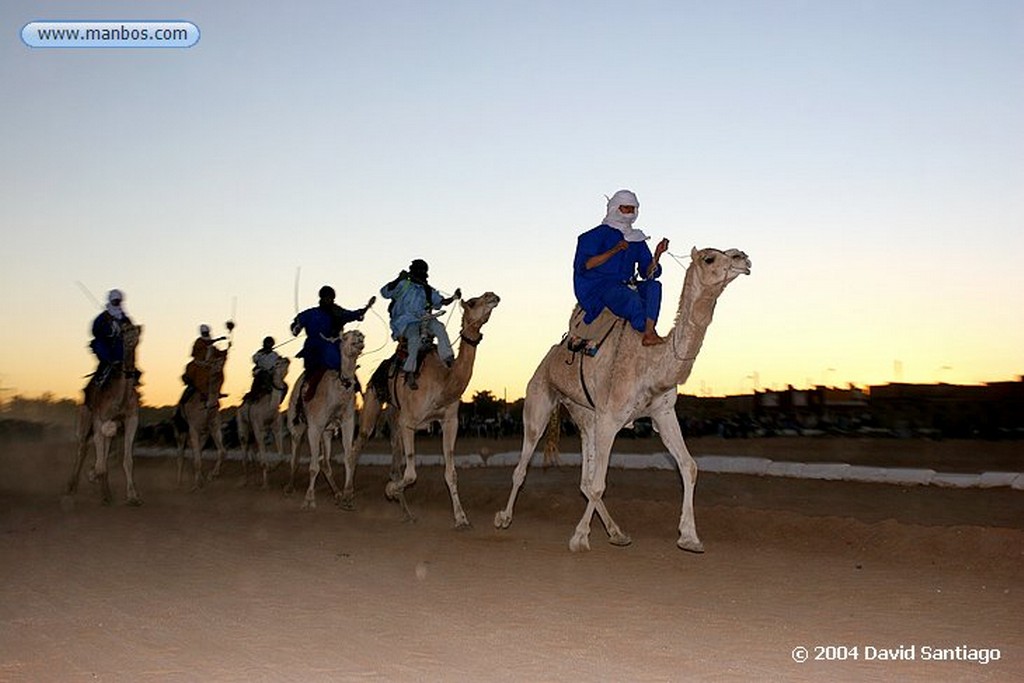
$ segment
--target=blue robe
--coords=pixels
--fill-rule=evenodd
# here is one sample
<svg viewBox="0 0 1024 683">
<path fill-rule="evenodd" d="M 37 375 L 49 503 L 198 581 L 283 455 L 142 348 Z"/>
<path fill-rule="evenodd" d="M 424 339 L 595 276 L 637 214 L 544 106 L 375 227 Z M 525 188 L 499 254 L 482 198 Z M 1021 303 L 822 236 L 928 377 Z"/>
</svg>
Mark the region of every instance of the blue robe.
<svg viewBox="0 0 1024 683">
<path fill-rule="evenodd" d="M 130 321 L 126 315 L 120 322 L 105 310 L 94 319 L 91 330 L 93 336 L 90 347 L 99 360 L 101 365 L 107 365 L 118 362 L 122 362 L 124 358 L 124 345 L 122 329 L 122 324 L 130 324 Z"/>
<path fill-rule="evenodd" d="M 645 276 L 654 258 L 646 242 L 629 242 L 628 248 L 614 255 L 605 263 L 589 270 L 585 267 L 586 261 L 611 249 L 623 239 L 622 233 L 615 228 L 602 224 L 582 234 L 578 239 L 574 262 L 574 291 L 578 302 L 585 313 L 584 322 L 590 323 L 607 307 L 617 316 L 624 318 L 638 331 L 644 331 L 647 319 L 657 321 L 660 310 L 662 290 L 661 283 L 656 280 L 662 272 L 660 264 L 649 279 Z M 636 290 L 629 286 L 630 282 L 636 280 Z"/>
<path fill-rule="evenodd" d="M 306 371 L 325 369 L 341 370 L 341 357 L 338 338 L 341 334 L 344 324 L 361 319 L 363 312 L 346 310 L 334 304 L 329 307 L 318 306 L 298 313 L 291 326 L 292 332 L 295 334 L 304 329 L 307 334 L 302 350 L 296 356 L 303 359 Z"/>
<path fill-rule="evenodd" d="M 429 312 L 442 308 L 443 304 L 443 299 L 436 289 L 430 288 L 431 298 L 428 303 L 426 292 L 423 286 L 407 278 L 403 278 L 393 286 L 389 283 L 381 288 L 380 293 L 382 297 L 394 301 L 389 308 L 390 316 L 390 326 L 393 339 L 398 340 L 405 335 L 407 328 L 411 325 L 420 323 Z"/>
</svg>

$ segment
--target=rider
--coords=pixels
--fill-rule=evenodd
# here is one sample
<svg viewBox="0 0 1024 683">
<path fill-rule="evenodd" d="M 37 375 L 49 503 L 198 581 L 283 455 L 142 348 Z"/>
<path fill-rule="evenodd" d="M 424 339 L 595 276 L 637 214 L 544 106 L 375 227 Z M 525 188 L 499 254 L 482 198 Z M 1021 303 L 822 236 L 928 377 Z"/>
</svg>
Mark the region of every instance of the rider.
<svg viewBox="0 0 1024 683">
<path fill-rule="evenodd" d="M 325 285 L 319 289 L 319 302 L 318 306 L 304 310 L 296 316 L 291 325 L 291 332 L 297 336 L 303 329 L 307 332 L 303 348 L 296 356 L 303 358 L 306 378 L 304 397 L 306 401 L 311 400 L 323 375 L 328 369 L 341 370 L 341 355 L 338 342 L 345 323 L 363 320 L 366 312 L 373 303 L 372 297 L 362 309 L 348 310 L 343 308 L 335 303 L 336 292 L 332 287 Z"/>
<path fill-rule="evenodd" d="M 584 323 L 592 323 L 606 306 L 614 314 L 629 321 L 632 327 L 643 335 L 641 344 L 648 346 L 664 343 L 665 339 L 659 336 L 655 330 L 660 308 L 662 291 L 661 283 L 656 280 L 662 272 L 658 261 L 669 245 L 668 239 L 661 239 L 652 255 L 646 241 L 649 237 L 638 229 L 632 227 L 638 215 L 639 204 L 636 195 L 628 190 L 619 190 L 608 200 L 606 216 L 602 224 L 579 236 L 574 259 L 574 291 L 579 304 L 585 313 Z"/>
<path fill-rule="evenodd" d="M 202 392 L 206 389 L 210 378 L 209 373 L 210 362 L 219 355 L 227 355 L 215 346 L 215 342 L 225 339 L 225 337 L 212 338 L 209 325 L 201 324 L 199 328 L 199 337 L 194 341 L 191 354 L 191 359 L 187 364 L 182 379 L 186 386 L 179 403 L 183 404 L 187 402 L 196 391 Z"/>
<path fill-rule="evenodd" d="M 272 375 L 280 356 L 274 349 L 275 341 L 273 337 L 267 336 L 262 343 L 262 347 L 251 357 L 254 364 L 252 373 L 253 379 L 249 394 L 253 396 L 269 393 L 272 388 Z"/>
<path fill-rule="evenodd" d="M 439 357 L 446 366 L 450 367 L 454 357 L 450 341 L 443 325 L 432 315 L 432 311 L 449 304 L 461 297 L 461 289 L 456 289 L 452 297 L 444 298 L 428 284 L 428 265 L 424 260 L 416 259 L 411 262 L 408 271 L 402 270 L 396 278 L 382 287 L 380 291 L 381 296 L 393 300 L 389 307 L 392 336 L 394 340 L 406 339 L 408 353 L 402 368 L 405 374 L 405 383 L 412 389 L 417 389 L 415 374 L 422 337 L 436 337 Z"/>
<path fill-rule="evenodd" d="M 100 388 L 108 380 L 112 366 L 116 363 L 123 362 L 124 350 L 123 327 L 133 325 L 122 306 L 124 295 L 119 289 L 111 289 L 108 294 L 108 300 L 104 309 L 93 321 L 91 330 L 93 337 L 89 346 L 99 360 L 98 366 L 90 383 Z"/>
</svg>

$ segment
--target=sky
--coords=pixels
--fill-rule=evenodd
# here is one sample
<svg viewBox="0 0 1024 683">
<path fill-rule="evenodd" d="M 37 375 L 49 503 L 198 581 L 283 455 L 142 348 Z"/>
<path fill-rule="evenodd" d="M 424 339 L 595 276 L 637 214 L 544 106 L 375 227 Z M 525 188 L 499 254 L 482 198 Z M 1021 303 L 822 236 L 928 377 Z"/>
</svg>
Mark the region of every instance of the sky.
<svg viewBox="0 0 1024 683">
<path fill-rule="evenodd" d="M 977 383 L 1018 380 L 1024 369 L 1024 5 L 1019 0 L 624 2 L 514 1 L 153 2 L 7 2 L 0 5 L 0 224 L 3 233 L 0 269 L 0 395 L 76 397 L 96 364 L 87 346 L 91 321 L 110 287 L 125 291 L 125 309 L 144 329 L 139 351 L 145 404 L 173 404 L 182 390 L 180 376 L 201 322 L 222 335 L 230 318 L 237 324 L 225 373 L 229 405 L 249 387 L 252 354 L 267 334 L 285 343 L 296 310 L 315 305 L 319 286 L 333 284 L 344 307 L 359 307 L 416 257 L 429 261 L 432 284 L 445 293 L 499 294 L 465 398 L 482 389 L 515 401 L 548 348 L 562 338 L 573 303 L 571 266 L 576 237 L 603 219 L 606 195 L 628 187 L 641 199 L 637 227 L 668 240 L 660 332 L 669 332 L 691 247 L 742 248 L 754 266 L 724 291 L 684 393 L 725 395 L 773 388 L 923 382 Z M 182 20 L 198 26 L 202 37 L 189 49 L 31 49 L 20 37 L 26 23 L 44 20 Z M 359 373 L 364 380 L 393 348 L 380 301 L 358 327 L 368 338 Z M 443 320 L 456 340 L 461 312 L 455 307 Z M 292 358 L 302 345 L 296 339 L 278 350 Z"/>
</svg>

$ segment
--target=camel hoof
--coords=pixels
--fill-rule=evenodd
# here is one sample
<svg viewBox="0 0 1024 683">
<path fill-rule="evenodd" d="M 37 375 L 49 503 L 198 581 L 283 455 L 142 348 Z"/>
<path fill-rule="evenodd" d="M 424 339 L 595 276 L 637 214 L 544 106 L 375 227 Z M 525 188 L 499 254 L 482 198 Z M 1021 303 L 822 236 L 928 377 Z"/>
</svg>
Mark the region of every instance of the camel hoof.
<svg viewBox="0 0 1024 683">
<path fill-rule="evenodd" d="M 457 531 L 466 531 L 472 529 L 472 524 L 466 518 L 465 520 L 457 521 L 455 524 L 454 529 Z"/>
<path fill-rule="evenodd" d="M 143 503 L 141 499 L 137 497 L 127 499 L 126 504 L 131 507 L 141 507 Z"/>
<path fill-rule="evenodd" d="M 285 484 L 283 491 L 286 496 L 291 496 L 294 492 L 294 486 L 291 484 L 287 484 L 286 486 Z"/>
<path fill-rule="evenodd" d="M 386 485 L 385 490 L 385 494 L 388 500 L 397 500 L 401 492 L 401 490 L 398 485 L 394 482 L 389 481 Z"/>
<path fill-rule="evenodd" d="M 704 553 L 704 544 L 698 540 L 688 540 L 680 538 L 677 542 L 677 547 L 683 550 L 697 554 Z"/>
<path fill-rule="evenodd" d="M 305 499 L 302 504 L 302 509 L 315 510 L 316 508 L 316 504 L 315 500 Z"/>
<path fill-rule="evenodd" d="M 630 536 L 623 533 L 618 533 L 620 534 L 612 535 L 609 539 L 609 543 L 614 546 L 620 547 L 624 547 L 628 546 L 632 544 L 632 540 Z"/>
<path fill-rule="evenodd" d="M 344 495 L 337 499 L 337 504 L 339 508 L 345 511 L 355 511 L 354 497 L 350 495 Z"/>
<path fill-rule="evenodd" d="M 574 536 L 570 539 L 569 546 L 570 552 L 577 552 L 590 551 L 589 539 L 586 537 L 581 537 Z"/>
<path fill-rule="evenodd" d="M 512 521 L 512 516 L 504 511 L 500 511 L 495 514 L 494 523 L 495 528 L 502 529 L 507 529 L 510 525 Z"/>
</svg>

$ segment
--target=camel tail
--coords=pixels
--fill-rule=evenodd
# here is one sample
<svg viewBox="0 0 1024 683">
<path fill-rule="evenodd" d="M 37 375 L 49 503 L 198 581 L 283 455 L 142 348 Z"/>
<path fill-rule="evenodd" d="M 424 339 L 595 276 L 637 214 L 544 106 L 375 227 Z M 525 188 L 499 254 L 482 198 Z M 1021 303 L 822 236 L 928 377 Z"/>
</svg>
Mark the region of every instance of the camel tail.
<svg viewBox="0 0 1024 683">
<path fill-rule="evenodd" d="M 547 428 L 545 432 L 545 439 L 543 455 L 543 461 L 545 465 L 556 464 L 559 462 L 559 444 L 561 433 L 561 426 L 562 408 L 561 403 L 556 402 L 548 422 Z"/>
</svg>

